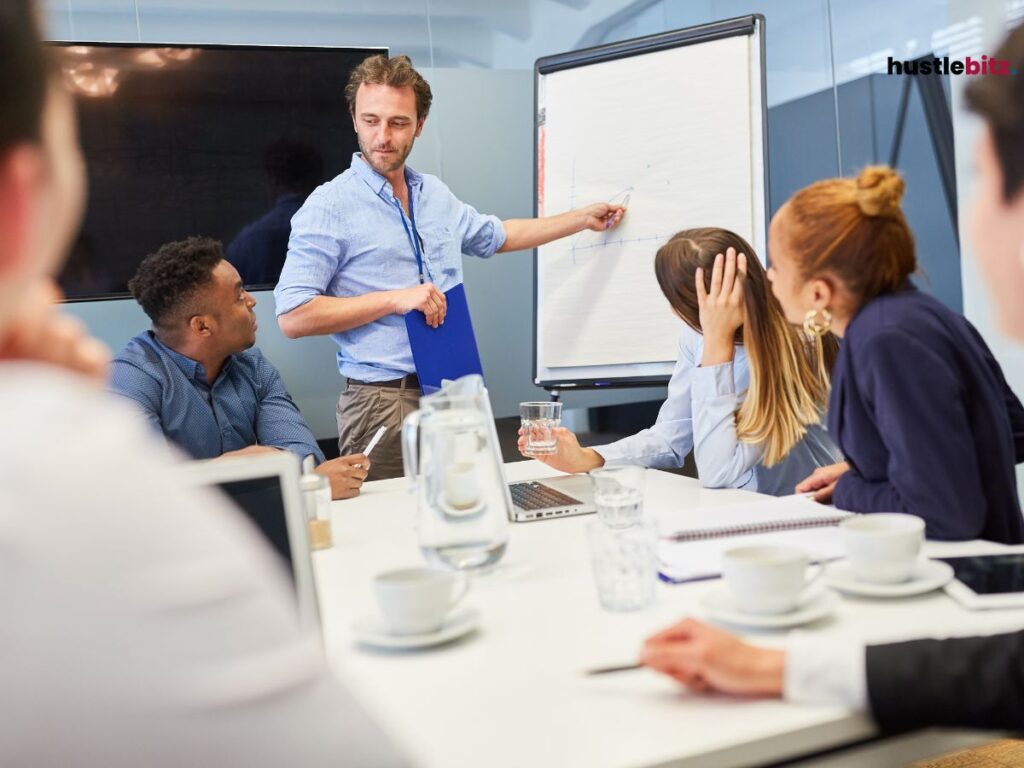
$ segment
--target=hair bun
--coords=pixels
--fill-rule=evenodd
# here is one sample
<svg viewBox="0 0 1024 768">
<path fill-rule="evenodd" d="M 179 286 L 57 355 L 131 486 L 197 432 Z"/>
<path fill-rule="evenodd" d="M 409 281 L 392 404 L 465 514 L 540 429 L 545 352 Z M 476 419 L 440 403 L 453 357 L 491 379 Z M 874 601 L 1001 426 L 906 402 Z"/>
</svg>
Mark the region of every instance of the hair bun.
<svg viewBox="0 0 1024 768">
<path fill-rule="evenodd" d="M 856 178 L 856 201 L 862 213 L 869 217 L 892 216 L 901 212 L 900 204 L 905 188 L 905 184 L 901 176 L 892 168 L 883 165 L 867 166 Z"/>
</svg>

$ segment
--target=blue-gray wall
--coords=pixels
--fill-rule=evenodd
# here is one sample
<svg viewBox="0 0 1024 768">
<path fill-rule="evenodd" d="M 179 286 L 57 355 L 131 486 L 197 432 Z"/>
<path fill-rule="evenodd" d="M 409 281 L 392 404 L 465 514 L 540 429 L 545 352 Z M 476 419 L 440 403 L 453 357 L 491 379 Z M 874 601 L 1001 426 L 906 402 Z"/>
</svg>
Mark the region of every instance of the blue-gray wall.
<svg viewBox="0 0 1024 768">
<path fill-rule="evenodd" d="M 970 11 L 958 0 L 737 0 L 429 0 L 392 0 L 383 14 L 378 0 L 43 0 L 50 35 L 57 39 L 383 46 L 411 55 L 435 88 L 436 103 L 411 160 L 419 170 L 437 174 L 461 197 L 480 209 L 506 218 L 528 216 L 532 208 L 532 65 L 538 56 L 753 12 L 767 16 L 767 61 L 772 199 L 775 206 L 802 184 L 887 156 L 880 148 L 893 108 L 889 83 L 855 82 L 876 71 L 887 52 L 901 57 L 957 42 L 964 26 L 952 26 Z M 488 263 L 467 259 L 465 267 L 471 307 L 496 414 L 515 415 L 517 402 L 542 394 L 532 386 L 532 261 L 528 254 L 503 254 Z M 285 340 L 276 328 L 270 295 L 257 295 L 261 346 L 281 372 L 319 438 L 334 436 L 334 402 L 342 384 L 334 365 L 334 346 L 328 339 Z M 919 125 L 910 122 L 903 164 L 911 182 L 907 203 L 933 290 L 955 307 L 959 290 L 954 250 L 944 247 L 948 218 L 940 200 L 928 198 L 936 186 Z M 72 305 L 72 310 L 115 349 L 147 325 L 144 316 L 129 301 Z M 567 407 L 574 408 L 660 398 L 663 388 L 568 394 Z M 917 104 L 909 119 L 920 119 Z"/>
</svg>

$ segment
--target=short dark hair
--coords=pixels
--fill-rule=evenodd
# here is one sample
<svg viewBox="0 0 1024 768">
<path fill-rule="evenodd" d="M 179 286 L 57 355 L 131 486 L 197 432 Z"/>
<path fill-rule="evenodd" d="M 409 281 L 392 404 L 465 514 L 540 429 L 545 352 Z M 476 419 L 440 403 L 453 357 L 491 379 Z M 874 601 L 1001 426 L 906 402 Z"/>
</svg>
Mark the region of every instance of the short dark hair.
<svg viewBox="0 0 1024 768">
<path fill-rule="evenodd" d="M 194 313 L 189 305 L 197 290 L 212 281 L 213 270 L 224 258 L 223 247 L 219 241 L 204 237 L 191 237 L 185 240 L 168 243 L 143 259 L 134 277 L 128 283 L 129 290 L 157 328 L 168 330 Z"/>
<path fill-rule="evenodd" d="M 35 0 L 3 0 L 0 4 L 0 156 L 18 144 L 37 143 L 41 140 L 42 117 L 46 96 L 47 83 L 51 70 L 41 41 Z"/>
<path fill-rule="evenodd" d="M 1024 23 L 1013 30 L 991 58 L 1009 61 L 1009 69 L 1018 72 L 1016 76 L 1010 74 L 998 75 L 991 74 L 973 78 L 965 91 L 965 98 L 970 109 L 985 119 L 991 131 L 996 151 L 1002 170 L 1004 200 L 1011 201 L 1024 187 Z"/>
</svg>

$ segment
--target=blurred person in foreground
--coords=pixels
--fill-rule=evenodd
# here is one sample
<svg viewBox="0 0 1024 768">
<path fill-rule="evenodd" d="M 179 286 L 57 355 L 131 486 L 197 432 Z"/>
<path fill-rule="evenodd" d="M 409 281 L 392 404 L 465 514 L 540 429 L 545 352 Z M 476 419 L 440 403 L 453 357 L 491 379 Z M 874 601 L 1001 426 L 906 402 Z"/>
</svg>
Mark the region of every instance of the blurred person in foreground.
<svg viewBox="0 0 1024 768">
<path fill-rule="evenodd" d="M 47 61 L 41 44 L 34 2 L 5 0 L 0 8 L 0 421 L 6 438 L 0 449 L 0 545 L 3 574 L 0 602 L 5 627 L 0 636 L 0 764 L 7 766 L 194 766 L 207 765 L 398 766 L 406 763 L 327 669 L 318 637 L 299 628 L 293 590 L 281 564 L 250 523 L 213 493 L 180 489 L 166 463 L 166 451 L 125 407 L 101 390 L 107 351 L 54 309 L 52 280 L 76 231 L 83 208 L 84 174 L 76 139 L 73 103 Z"/>
</svg>

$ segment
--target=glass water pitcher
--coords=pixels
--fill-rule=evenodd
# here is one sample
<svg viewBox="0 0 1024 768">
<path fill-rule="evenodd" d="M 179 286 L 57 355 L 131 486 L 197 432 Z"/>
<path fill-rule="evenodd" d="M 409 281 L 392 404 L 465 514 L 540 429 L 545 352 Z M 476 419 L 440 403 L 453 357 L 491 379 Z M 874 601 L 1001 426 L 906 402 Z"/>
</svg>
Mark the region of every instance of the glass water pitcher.
<svg viewBox="0 0 1024 768">
<path fill-rule="evenodd" d="M 439 391 L 421 398 L 420 409 L 405 418 L 402 430 L 403 459 L 406 475 L 412 482 L 418 505 L 417 522 L 420 547 L 428 561 L 461 571 L 486 572 L 500 560 L 506 550 L 510 501 L 502 470 L 502 461 L 488 395 L 481 376 L 473 374 L 447 383 Z"/>
</svg>

